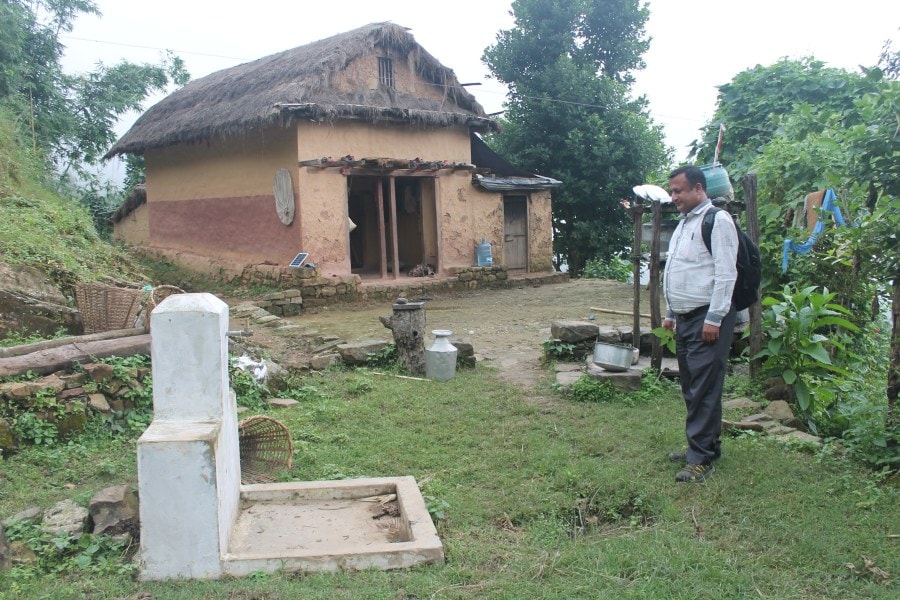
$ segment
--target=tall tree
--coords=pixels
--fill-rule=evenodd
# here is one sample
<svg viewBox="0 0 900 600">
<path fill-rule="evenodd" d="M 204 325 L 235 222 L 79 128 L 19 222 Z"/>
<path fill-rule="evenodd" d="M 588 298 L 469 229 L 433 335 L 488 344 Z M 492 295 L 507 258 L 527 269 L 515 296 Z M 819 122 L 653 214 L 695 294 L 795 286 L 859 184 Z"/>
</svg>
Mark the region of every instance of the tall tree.
<svg viewBox="0 0 900 600">
<path fill-rule="evenodd" d="M 169 54 L 158 65 L 123 62 L 110 68 L 100 63 L 93 72 L 79 75 L 64 74 L 60 62 L 64 49 L 59 36 L 72 30 L 76 18 L 81 15 L 101 15 L 92 0 L 0 0 L 0 102 L 10 107 L 30 133 L 33 146 L 43 150 L 62 175 L 73 169 L 81 172 L 84 165 L 96 164 L 115 139 L 114 126 L 119 117 L 130 110 L 140 110 L 142 101 L 152 93 L 164 90 L 170 82 L 182 85 L 188 80 L 182 60 Z"/>
<path fill-rule="evenodd" d="M 631 196 L 631 188 L 662 168 L 668 158 L 660 128 L 652 124 L 646 112 L 646 100 L 629 97 L 634 70 L 643 67 L 641 56 L 649 44 L 643 32 L 650 11 L 638 0 L 515 0 L 512 4 L 515 26 L 497 35 L 497 43 L 485 50 L 483 59 L 495 77 L 510 87 L 502 132 L 489 139 L 492 145 L 523 168 L 562 180 L 564 185 L 553 193 L 554 250 L 576 275 L 590 258 L 622 253 L 631 239 L 630 220 L 618 203 L 621 198 Z"/>
</svg>

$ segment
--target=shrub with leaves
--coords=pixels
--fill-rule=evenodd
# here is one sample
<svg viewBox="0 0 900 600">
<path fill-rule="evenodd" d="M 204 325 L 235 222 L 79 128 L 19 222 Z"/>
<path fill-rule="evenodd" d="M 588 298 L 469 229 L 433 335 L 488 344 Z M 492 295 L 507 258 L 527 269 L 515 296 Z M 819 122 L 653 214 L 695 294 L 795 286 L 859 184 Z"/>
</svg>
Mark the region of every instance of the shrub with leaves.
<svg viewBox="0 0 900 600">
<path fill-rule="evenodd" d="M 763 299 L 763 328 L 768 332 L 768 342 L 757 357 L 764 358 L 763 366 L 768 375 L 781 377 L 794 391 L 799 409 L 806 417 L 811 426 L 815 427 L 814 416 L 826 410 L 834 401 L 834 390 L 822 384 L 832 374 L 850 376 L 849 371 L 834 362 L 835 351 L 847 351 L 841 336 L 841 331 L 859 332 L 859 328 L 845 317 L 851 313 L 840 305 L 831 302 L 835 295 L 825 288 L 821 294 L 812 286 L 795 292 L 788 285 L 777 297 L 769 296 Z"/>
<path fill-rule="evenodd" d="M 632 267 L 630 262 L 614 255 L 610 257 L 596 257 L 588 260 L 580 274 L 581 278 L 607 279 L 622 282 L 627 282 L 632 273 Z"/>
<path fill-rule="evenodd" d="M 576 360 L 580 357 L 578 357 L 575 344 L 570 343 L 557 339 L 550 339 L 542 343 L 544 359 L 548 361 L 550 360 L 571 361 Z"/>
<path fill-rule="evenodd" d="M 20 541 L 25 543 L 35 554 L 37 561 L 29 566 L 18 566 L 13 569 L 12 579 L 47 574 L 61 574 L 77 572 L 89 572 L 99 574 L 128 574 L 136 571 L 137 565 L 129 560 L 137 547 L 123 540 L 102 535 L 82 534 L 70 537 L 64 534 L 54 535 L 42 530 L 38 524 L 26 521 L 11 521 L 6 529 L 6 534 L 10 542 Z"/>
</svg>

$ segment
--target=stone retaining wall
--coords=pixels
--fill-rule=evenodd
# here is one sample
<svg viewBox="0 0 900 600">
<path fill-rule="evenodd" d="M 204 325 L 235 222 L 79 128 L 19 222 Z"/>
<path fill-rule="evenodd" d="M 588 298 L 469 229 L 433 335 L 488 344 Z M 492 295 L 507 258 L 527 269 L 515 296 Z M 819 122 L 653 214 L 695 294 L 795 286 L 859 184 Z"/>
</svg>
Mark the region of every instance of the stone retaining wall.
<svg viewBox="0 0 900 600">
<path fill-rule="evenodd" d="M 150 368 L 127 368 L 114 372 L 113 366 L 103 363 L 89 363 L 81 366 L 78 372 L 62 371 L 29 381 L 0 383 L 0 402 L 32 412 L 41 419 L 56 425 L 61 440 L 82 430 L 91 412 L 106 416 L 113 423 L 126 421 L 129 411 L 135 408 L 135 399 L 147 395 L 146 388 L 149 382 Z M 0 419 L 0 454 L 5 454 L 14 448 L 15 441 L 12 436 L 10 424 Z M 143 400 L 150 403 L 149 396 Z"/>
<path fill-rule="evenodd" d="M 549 272 L 532 273 L 511 277 L 504 266 L 452 268 L 448 277 L 437 278 L 433 277 L 409 278 L 405 277 L 401 280 L 381 280 L 365 284 L 358 275 L 325 276 L 315 268 L 302 267 L 297 268 L 268 264 L 241 265 L 231 262 L 163 248 L 137 247 L 131 249 L 136 255 L 168 259 L 191 270 L 224 280 L 229 283 L 247 286 L 260 285 L 276 288 L 292 295 L 263 300 L 272 304 L 263 308 L 281 316 L 291 316 L 303 309 L 316 308 L 328 305 L 372 301 L 391 301 L 401 296 L 409 298 L 430 294 L 449 294 L 454 292 L 481 289 L 504 289 L 517 286 L 567 282 L 569 273 Z M 300 296 L 293 295 L 299 289 Z"/>
</svg>

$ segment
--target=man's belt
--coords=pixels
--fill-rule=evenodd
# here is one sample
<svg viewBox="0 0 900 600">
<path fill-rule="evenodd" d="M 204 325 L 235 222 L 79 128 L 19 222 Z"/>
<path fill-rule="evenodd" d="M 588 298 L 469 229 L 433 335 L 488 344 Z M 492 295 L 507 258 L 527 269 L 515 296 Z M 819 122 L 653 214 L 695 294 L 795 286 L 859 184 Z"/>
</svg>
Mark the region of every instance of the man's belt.
<svg viewBox="0 0 900 600">
<path fill-rule="evenodd" d="M 708 311 L 711 305 L 704 305 L 685 313 L 679 313 L 676 315 L 682 319 L 691 319 L 701 315 L 705 315 Z"/>
</svg>

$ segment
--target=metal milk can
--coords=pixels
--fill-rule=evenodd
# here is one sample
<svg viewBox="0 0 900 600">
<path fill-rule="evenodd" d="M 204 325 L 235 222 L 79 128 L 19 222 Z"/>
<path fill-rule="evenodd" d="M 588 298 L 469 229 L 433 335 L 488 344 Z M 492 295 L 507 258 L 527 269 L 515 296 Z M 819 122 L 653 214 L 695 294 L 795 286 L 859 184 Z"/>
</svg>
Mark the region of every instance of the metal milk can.
<svg viewBox="0 0 900 600">
<path fill-rule="evenodd" d="M 438 381 L 445 381 L 454 377 L 456 368 L 457 348 L 450 343 L 449 338 L 453 331 L 448 330 L 433 330 L 432 333 L 435 337 L 434 342 L 425 351 L 425 364 L 426 378 Z"/>
</svg>

